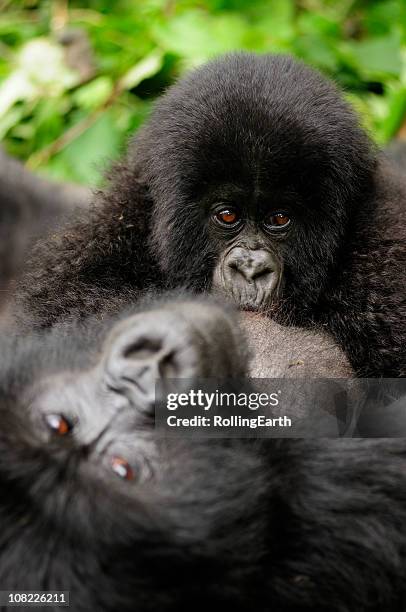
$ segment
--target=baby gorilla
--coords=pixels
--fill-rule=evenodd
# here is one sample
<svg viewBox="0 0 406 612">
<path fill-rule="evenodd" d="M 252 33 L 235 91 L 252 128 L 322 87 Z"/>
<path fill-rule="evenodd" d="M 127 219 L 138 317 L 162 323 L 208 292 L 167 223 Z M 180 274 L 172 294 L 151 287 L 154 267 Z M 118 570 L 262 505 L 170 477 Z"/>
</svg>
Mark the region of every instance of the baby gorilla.
<svg viewBox="0 0 406 612">
<path fill-rule="evenodd" d="M 0 370 L 0 584 L 2 590 L 70 591 L 70 603 L 75 612 L 189 611 L 205 612 L 211 607 L 240 612 L 252 609 L 264 611 L 401 612 L 406 600 L 406 499 L 405 442 L 273 440 L 208 440 L 166 439 L 155 432 L 151 413 L 154 377 L 243 377 L 247 363 L 236 319 L 231 313 L 207 302 L 179 302 L 150 304 L 147 310 L 124 317 L 115 324 L 88 323 L 66 333 L 58 330 L 26 340 L 3 340 Z"/>
<path fill-rule="evenodd" d="M 133 300 L 152 287 L 171 290 L 181 286 L 197 292 L 226 294 L 243 310 L 262 311 L 280 321 L 302 326 L 318 325 L 328 330 L 347 356 L 358 377 L 400 377 L 406 374 L 405 239 L 406 185 L 402 176 L 393 170 L 360 126 L 357 118 L 331 82 L 291 57 L 239 53 L 217 58 L 175 83 L 158 102 L 147 123 L 138 131 L 126 155 L 111 174 L 113 178 L 85 219 L 37 249 L 18 292 L 19 320 L 28 327 L 47 328 L 71 318 L 83 318 L 92 313 L 103 315 L 123 290 L 133 291 Z"/>
</svg>

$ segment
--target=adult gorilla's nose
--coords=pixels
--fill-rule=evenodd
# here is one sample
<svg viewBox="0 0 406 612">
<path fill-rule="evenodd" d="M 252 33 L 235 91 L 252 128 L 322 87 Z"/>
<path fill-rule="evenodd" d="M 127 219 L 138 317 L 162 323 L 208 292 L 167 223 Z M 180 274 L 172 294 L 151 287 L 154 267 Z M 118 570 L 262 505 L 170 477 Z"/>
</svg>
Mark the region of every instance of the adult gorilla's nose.
<svg viewBox="0 0 406 612">
<path fill-rule="evenodd" d="M 267 276 L 269 279 L 275 271 L 275 263 L 270 252 L 264 249 L 250 249 L 243 247 L 235 247 L 228 256 L 226 264 L 230 275 L 241 275 L 248 283 L 252 283 L 258 280 L 266 281 Z"/>
</svg>

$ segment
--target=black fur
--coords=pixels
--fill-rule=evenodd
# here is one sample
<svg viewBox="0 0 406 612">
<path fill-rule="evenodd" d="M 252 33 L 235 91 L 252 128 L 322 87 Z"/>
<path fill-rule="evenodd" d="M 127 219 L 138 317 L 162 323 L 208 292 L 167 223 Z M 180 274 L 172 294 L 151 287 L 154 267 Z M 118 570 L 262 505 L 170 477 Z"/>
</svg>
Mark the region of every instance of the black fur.
<svg viewBox="0 0 406 612">
<path fill-rule="evenodd" d="M 406 372 L 406 313 L 405 184 L 377 152 L 332 83 L 290 57 L 237 54 L 216 60 L 192 73 L 169 90 L 158 103 L 149 122 L 136 137 L 126 158 L 116 168 L 110 185 L 87 219 L 38 251 L 20 289 L 26 324 L 45 328 L 62 319 L 79 317 L 113 307 L 120 291 L 130 291 L 133 300 L 148 286 L 185 286 L 200 291 L 209 289 L 219 247 L 208 232 L 205 202 L 212 186 L 226 181 L 242 186 L 248 193 L 265 192 L 272 208 L 289 196 L 297 223 L 282 247 L 285 283 L 279 304 L 279 317 L 302 326 L 314 322 L 327 326 L 348 357 L 359 376 L 404 376 Z"/>
<path fill-rule="evenodd" d="M 72 394 L 72 411 L 84 399 L 73 392 L 79 378 L 93 370 L 104 356 L 99 348 L 111 323 L 101 326 L 97 323 L 20 340 L 4 339 L 1 344 L 0 381 L 0 585 L 2 590 L 70 590 L 71 608 L 77 612 L 168 612 L 205 611 L 209 608 L 240 612 L 250 610 L 288 612 L 402 612 L 406 605 L 406 446 L 404 441 L 336 441 L 272 440 L 265 441 L 163 440 L 150 433 L 158 459 L 151 479 L 143 483 L 120 481 L 95 464 L 90 449 L 74 438 L 63 440 L 45 439 L 36 413 L 42 410 L 41 399 L 44 386 L 57 387 L 59 375 L 73 374 L 64 391 Z M 216 332 L 211 342 L 222 358 L 233 340 L 223 346 Z M 59 400 L 52 408 L 59 412 L 62 404 Z M 141 433 L 134 430 L 134 445 Z M 17 608 L 1 607 L 4 612 Z"/>
<path fill-rule="evenodd" d="M 7 296 L 6 290 L 10 281 L 14 280 L 24 262 L 24 257 L 34 241 L 69 219 L 79 209 L 85 208 L 90 200 L 90 193 L 87 189 L 72 185 L 55 183 L 41 179 L 25 169 L 21 163 L 9 157 L 5 152 L 0 149 L 0 307 Z"/>
</svg>

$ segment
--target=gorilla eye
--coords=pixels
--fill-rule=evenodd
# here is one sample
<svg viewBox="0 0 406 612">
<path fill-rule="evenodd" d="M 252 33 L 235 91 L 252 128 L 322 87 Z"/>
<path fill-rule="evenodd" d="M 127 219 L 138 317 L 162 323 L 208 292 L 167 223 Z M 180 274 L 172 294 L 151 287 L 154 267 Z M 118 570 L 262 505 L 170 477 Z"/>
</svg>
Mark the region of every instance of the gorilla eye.
<svg viewBox="0 0 406 612">
<path fill-rule="evenodd" d="M 214 217 L 219 224 L 226 226 L 235 226 L 240 220 L 240 216 L 238 212 L 235 208 L 231 207 L 226 207 L 216 211 Z"/>
<path fill-rule="evenodd" d="M 45 416 L 45 422 L 49 429 L 55 434 L 59 436 L 64 436 L 70 433 L 73 428 L 73 424 L 61 414 L 49 414 Z"/>
<path fill-rule="evenodd" d="M 286 228 L 291 222 L 291 220 L 287 213 L 283 212 L 275 212 L 270 215 L 267 219 L 265 224 L 267 228 L 272 229 L 279 229 Z"/>
<path fill-rule="evenodd" d="M 133 471 L 131 467 L 127 461 L 120 457 L 116 456 L 111 458 L 111 467 L 114 473 L 121 478 L 125 480 L 133 480 L 135 476 Z"/>
</svg>

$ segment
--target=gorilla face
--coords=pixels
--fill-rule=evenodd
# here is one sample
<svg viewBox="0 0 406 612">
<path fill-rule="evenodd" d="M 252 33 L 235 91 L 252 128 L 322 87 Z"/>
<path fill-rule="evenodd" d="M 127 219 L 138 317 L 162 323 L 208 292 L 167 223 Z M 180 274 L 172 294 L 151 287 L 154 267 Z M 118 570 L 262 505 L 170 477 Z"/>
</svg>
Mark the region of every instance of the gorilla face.
<svg viewBox="0 0 406 612">
<path fill-rule="evenodd" d="M 61 372 L 56 375 L 41 377 L 41 383 L 30 389 L 34 396 L 24 401 L 29 404 L 34 428 L 45 443 L 61 440 L 81 449 L 87 460 L 106 471 L 112 471 L 128 480 L 142 481 L 155 471 L 156 457 L 152 437 L 156 380 L 166 378 L 194 379 L 205 377 L 244 377 L 245 366 L 239 341 L 239 334 L 226 312 L 213 305 L 176 302 L 131 316 L 116 324 L 105 342 L 101 357 L 95 365 L 82 372 Z M 228 346 L 226 350 L 219 352 L 218 345 Z"/>
<path fill-rule="evenodd" d="M 234 205 L 221 204 L 216 206 L 211 215 L 210 222 L 212 230 L 224 244 L 215 268 L 213 278 L 213 287 L 233 297 L 236 303 L 243 308 L 267 308 L 283 289 L 283 261 L 277 248 L 278 242 L 287 238 L 291 223 L 290 213 L 283 211 L 274 211 L 269 214 L 264 214 L 262 219 L 257 219 L 257 214 L 250 218 L 244 217 L 244 211 Z M 257 229 L 262 227 L 262 235 Z"/>
<path fill-rule="evenodd" d="M 70 590 L 72 607 L 78 612 L 132 610 L 136 601 L 137 610 L 186 610 L 199 599 L 196 609 L 205 610 L 210 600 L 228 600 L 232 609 L 239 609 L 251 590 L 250 583 L 258 546 L 250 541 L 265 541 L 264 522 L 256 520 L 254 499 L 266 496 L 266 471 L 261 466 L 263 460 L 246 445 L 208 441 L 166 440 L 157 436 L 153 427 L 152 406 L 156 377 L 244 376 L 245 365 L 234 318 L 227 312 L 206 303 L 192 305 L 178 301 L 123 318 L 104 339 L 111 322 L 101 326 L 96 322 L 70 329 L 68 335 L 58 331 L 17 341 L 3 339 L 0 367 L 0 508 L 0 583 L 3 589 Z M 232 524 L 240 525 L 246 519 L 252 527 L 231 547 L 227 533 Z M 247 593 L 237 590 L 233 568 L 238 567 L 238 580 L 246 584 Z M 202 579 L 206 580 L 205 594 L 197 597 Z M 258 480 L 257 492 L 248 490 Z"/>
<path fill-rule="evenodd" d="M 229 296 L 245 309 L 265 309 L 289 298 L 304 308 L 318 299 L 337 260 L 343 239 L 357 222 L 358 200 L 367 198 L 375 161 L 371 145 L 348 107 L 340 98 L 334 86 L 312 70 L 288 57 L 237 54 L 216 60 L 191 74 L 172 88 L 158 103 L 151 120 L 135 139 L 130 159 L 152 195 L 152 245 L 169 283 L 185 284 L 198 290 L 213 287 Z"/>
</svg>

